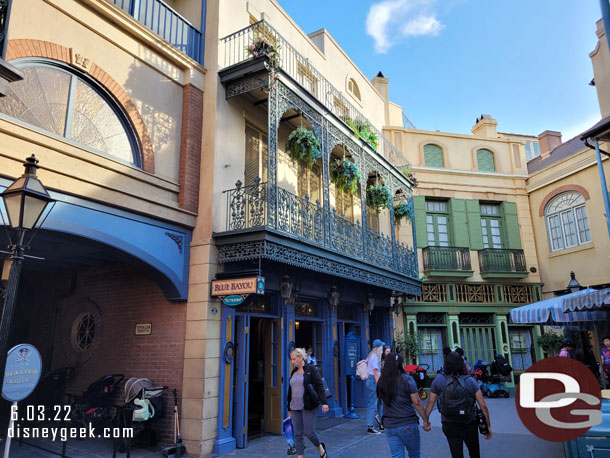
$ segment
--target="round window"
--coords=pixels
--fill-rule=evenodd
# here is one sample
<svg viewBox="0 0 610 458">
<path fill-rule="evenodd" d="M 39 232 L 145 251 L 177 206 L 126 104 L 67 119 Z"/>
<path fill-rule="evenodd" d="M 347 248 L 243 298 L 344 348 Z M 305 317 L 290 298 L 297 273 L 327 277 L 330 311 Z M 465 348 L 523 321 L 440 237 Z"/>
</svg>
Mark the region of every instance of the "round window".
<svg viewBox="0 0 610 458">
<path fill-rule="evenodd" d="M 71 340 L 73 348 L 78 351 L 87 351 L 91 346 L 95 337 L 96 324 L 94 315 L 89 312 L 83 312 L 77 316 L 73 323 Z"/>
</svg>

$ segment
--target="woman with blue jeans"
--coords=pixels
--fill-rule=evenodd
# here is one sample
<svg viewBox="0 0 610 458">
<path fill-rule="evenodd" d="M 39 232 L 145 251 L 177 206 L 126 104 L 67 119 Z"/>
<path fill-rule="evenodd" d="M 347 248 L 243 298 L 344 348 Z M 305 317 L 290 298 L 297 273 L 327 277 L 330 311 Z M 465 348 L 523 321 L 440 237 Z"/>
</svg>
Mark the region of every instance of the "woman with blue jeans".
<svg viewBox="0 0 610 458">
<path fill-rule="evenodd" d="M 402 355 L 392 352 L 386 356 L 383 372 L 377 384 L 377 395 L 384 405 L 384 410 L 382 421 L 390 449 L 392 458 L 405 458 L 405 448 L 407 449 L 409 458 L 421 458 L 419 422 L 416 412 L 422 417 L 424 430 L 430 430 L 430 424 L 418 394 L 417 386 L 413 378 L 404 372 Z"/>
<path fill-rule="evenodd" d="M 376 419 L 379 427 L 383 431 L 383 427 L 381 424 L 380 409 L 378 409 L 378 401 L 376 391 L 377 382 L 381 374 L 380 365 L 381 356 L 383 351 L 384 342 L 376 338 L 373 342 L 373 347 L 367 358 L 368 378 L 365 383 L 367 391 L 367 413 L 366 417 L 367 425 L 367 432 L 370 434 L 379 434 L 382 432 L 373 426 Z"/>
</svg>

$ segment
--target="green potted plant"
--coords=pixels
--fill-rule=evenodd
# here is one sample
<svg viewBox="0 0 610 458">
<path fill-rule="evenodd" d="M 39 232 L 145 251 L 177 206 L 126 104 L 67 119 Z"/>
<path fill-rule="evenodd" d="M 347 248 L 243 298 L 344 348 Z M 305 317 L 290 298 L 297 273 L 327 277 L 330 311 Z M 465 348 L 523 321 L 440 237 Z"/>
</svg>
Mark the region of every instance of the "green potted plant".
<svg viewBox="0 0 610 458">
<path fill-rule="evenodd" d="M 413 213 L 412 206 L 407 202 L 401 202 L 394 206 L 394 210 L 395 224 L 399 225 L 402 219 L 405 218 L 411 219 L 413 217 Z"/>
<path fill-rule="evenodd" d="M 538 336 L 537 342 L 549 356 L 555 356 L 560 348 L 561 348 L 563 339 L 562 336 L 552 332 L 543 332 L 539 338 Z"/>
<path fill-rule="evenodd" d="M 278 51 L 278 46 L 270 41 L 265 36 L 257 36 L 253 41 L 251 45 L 246 48 L 248 55 L 254 57 L 263 56 L 263 55 L 268 57 L 270 90 L 274 88 L 280 66 L 280 61 Z"/>
<path fill-rule="evenodd" d="M 322 156 L 318 139 L 315 136 L 313 132 L 302 126 L 300 126 L 291 132 L 285 144 L 286 149 L 289 153 L 292 160 L 297 163 L 301 160 L 305 160 L 307 163 L 309 168 L 312 168 L 314 161 Z"/>
<path fill-rule="evenodd" d="M 367 190 L 367 205 L 378 215 L 383 208 L 389 208 L 392 197 L 390 189 L 385 185 L 376 183 L 375 185 L 371 185 Z"/>
<path fill-rule="evenodd" d="M 418 352 L 419 344 L 417 335 L 403 330 L 395 330 L 394 337 L 395 342 L 397 346 L 401 349 L 401 353 L 404 352 L 405 360 L 405 364 L 415 364 Z"/>
<path fill-rule="evenodd" d="M 365 141 L 373 150 L 377 151 L 378 147 L 378 140 L 376 134 L 372 132 L 371 128 L 369 124 L 359 119 L 348 118 L 347 121 L 348 124 L 352 129 L 355 135 Z"/>
<path fill-rule="evenodd" d="M 355 194 L 358 182 L 360 179 L 360 174 L 357 165 L 347 159 L 343 158 L 344 159 L 337 159 L 332 161 L 330 165 L 330 176 L 331 180 L 339 190 L 349 194 Z"/>
</svg>

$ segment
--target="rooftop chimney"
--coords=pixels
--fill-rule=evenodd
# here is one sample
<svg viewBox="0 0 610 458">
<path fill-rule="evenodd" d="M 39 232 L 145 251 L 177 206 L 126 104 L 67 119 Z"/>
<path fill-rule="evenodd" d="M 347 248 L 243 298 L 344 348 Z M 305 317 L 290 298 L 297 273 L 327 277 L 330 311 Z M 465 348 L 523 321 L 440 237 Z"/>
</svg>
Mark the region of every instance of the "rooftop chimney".
<svg viewBox="0 0 610 458">
<path fill-rule="evenodd" d="M 474 136 L 480 137 L 493 138 L 497 138 L 497 121 L 487 114 L 483 114 L 477 118 L 475 124 L 471 130 Z"/>
<path fill-rule="evenodd" d="M 539 135 L 539 142 L 541 154 L 541 157 L 548 157 L 553 150 L 562 144 L 562 137 L 561 132 L 547 130 L 540 134 Z"/>
<path fill-rule="evenodd" d="M 385 78 L 381 70 L 372 80 L 371 82 L 374 87 L 379 93 L 382 97 L 384 101 L 384 114 L 385 116 L 384 125 L 389 125 L 389 79 Z"/>
</svg>

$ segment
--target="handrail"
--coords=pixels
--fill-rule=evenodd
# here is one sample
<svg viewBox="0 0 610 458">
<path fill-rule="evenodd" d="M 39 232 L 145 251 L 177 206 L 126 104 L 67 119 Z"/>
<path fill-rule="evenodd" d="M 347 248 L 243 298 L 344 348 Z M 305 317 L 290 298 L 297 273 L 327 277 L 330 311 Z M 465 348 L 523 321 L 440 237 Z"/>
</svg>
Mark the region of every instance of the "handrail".
<svg viewBox="0 0 610 458">
<path fill-rule="evenodd" d="M 525 273 L 527 272 L 526 263 L 524 252 L 522 249 L 508 249 L 486 248 L 478 251 L 480 268 L 480 272 L 504 272 Z"/>
<path fill-rule="evenodd" d="M 242 62 L 251 57 L 247 51 L 247 47 L 251 45 L 255 39 L 261 36 L 266 38 L 276 46 L 280 59 L 280 68 L 293 79 L 301 84 L 329 110 L 353 130 L 348 121 L 365 123 L 376 137 L 380 144 L 377 150 L 361 137 L 362 141 L 374 151 L 381 153 L 386 159 L 394 164 L 400 164 L 404 167 L 409 167 L 410 163 L 379 130 L 333 85 L 299 52 L 270 25 L 264 19 L 220 39 L 224 46 L 224 69 Z"/>
<path fill-rule="evenodd" d="M 235 188 L 223 191 L 227 196 L 226 231 L 235 231 L 268 227 L 296 238 L 374 265 L 398 271 L 415 279 L 418 275 L 416 264 L 416 250 L 407 246 L 356 222 L 352 222 L 340 215 L 333 209 L 329 211 L 320 205 L 319 201 L 312 203 L 308 197 L 303 198 L 278 186 L 271 188 L 268 183 L 263 183 L 257 178 L 253 184 L 245 186 L 238 180 Z M 277 200 L 277 215 L 273 222 L 269 220 L 267 211 L 268 197 L 273 190 Z"/>
</svg>

